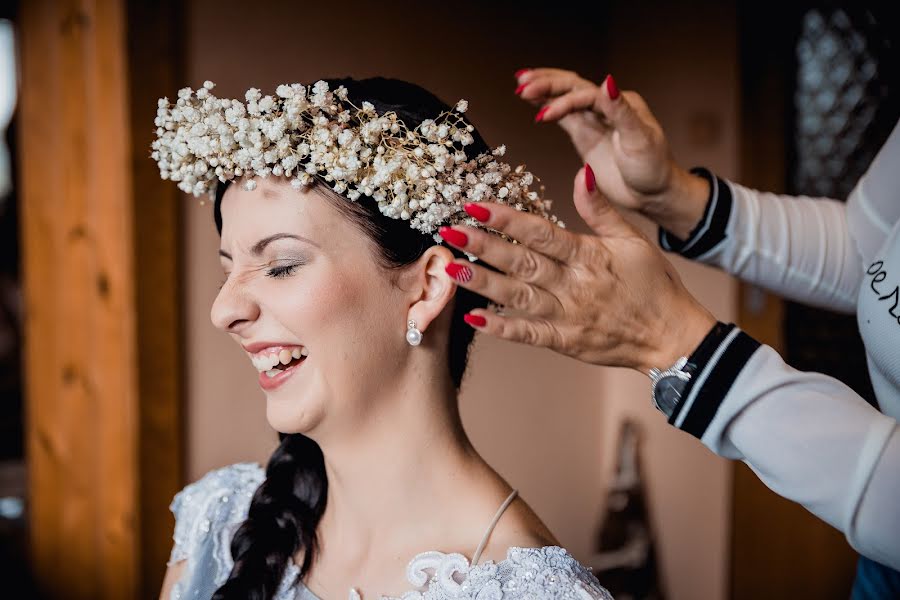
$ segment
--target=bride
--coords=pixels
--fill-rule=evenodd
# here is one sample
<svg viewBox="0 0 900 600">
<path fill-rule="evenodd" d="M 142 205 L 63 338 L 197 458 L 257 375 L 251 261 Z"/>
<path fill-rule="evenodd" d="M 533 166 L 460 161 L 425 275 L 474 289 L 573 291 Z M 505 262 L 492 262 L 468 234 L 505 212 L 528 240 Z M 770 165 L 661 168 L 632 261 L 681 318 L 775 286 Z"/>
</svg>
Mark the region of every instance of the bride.
<svg viewBox="0 0 900 600">
<path fill-rule="evenodd" d="M 457 397 L 473 335 L 471 310 L 486 307 L 486 300 L 454 285 L 471 274 L 466 257 L 437 242 L 460 232 L 441 225 L 478 222 L 463 212 L 464 200 L 494 199 L 555 219 L 537 193 L 529 191 L 532 175 L 501 162 L 503 147 L 492 152 L 464 116 L 465 101 L 450 108 L 424 89 L 399 80 L 378 79 L 321 81 L 313 87 L 279 86 L 275 97 L 248 90 L 245 102 L 214 98 L 210 81 L 197 91 L 185 88 L 174 106 L 161 99 L 153 154 L 163 176 L 193 194 L 212 193 L 225 280 L 211 310 L 212 322 L 240 345 L 258 372 L 269 422 L 282 439 L 265 468 L 246 462 L 212 471 L 177 494 L 171 508 L 176 517 L 174 544 L 160 598 L 270 599 L 365 598 L 610 598 L 590 572 L 563 549 L 532 510 L 472 447 L 460 420 Z"/>
</svg>

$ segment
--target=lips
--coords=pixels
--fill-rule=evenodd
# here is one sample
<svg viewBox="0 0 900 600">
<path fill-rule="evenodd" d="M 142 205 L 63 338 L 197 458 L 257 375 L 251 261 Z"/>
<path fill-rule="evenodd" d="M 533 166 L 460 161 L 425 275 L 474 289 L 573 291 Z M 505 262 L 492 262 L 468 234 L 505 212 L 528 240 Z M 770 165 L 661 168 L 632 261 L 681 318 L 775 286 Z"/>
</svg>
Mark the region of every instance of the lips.
<svg viewBox="0 0 900 600">
<path fill-rule="evenodd" d="M 304 363 L 309 354 L 308 349 L 300 345 L 293 345 L 266 343 L 257 343 L 243 346 L 253 365 L 259 372 L 259 382 L 262 388 L 268 390 L 273 389 L 281 385 L 298 367 Z"/>
</svg>

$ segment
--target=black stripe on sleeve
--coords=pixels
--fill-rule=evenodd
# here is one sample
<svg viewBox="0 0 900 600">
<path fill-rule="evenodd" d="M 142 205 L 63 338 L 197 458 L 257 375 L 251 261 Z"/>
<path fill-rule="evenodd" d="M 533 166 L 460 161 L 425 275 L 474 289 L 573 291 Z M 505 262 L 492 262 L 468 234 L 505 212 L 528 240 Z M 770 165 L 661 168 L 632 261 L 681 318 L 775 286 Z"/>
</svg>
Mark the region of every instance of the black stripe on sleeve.
<svg viewBox="0 0 900 600">
<path fill-rule="evenodd" d="M 687 258 L 693 259 L 703 255 L 713 249 L 725 239 L 728 222 L 730 217 L 733 200 L 730 187 L 727 182 L 719 178 L 706 169 L 697 167 L 690 171 L 707 179 L 710 185 L 710 197 L 707 203 L 703 216 L 698 224 L 690 233 L 687 240 L 682 241 L 663 228 L 659 228 L 659 244 L 665 250 L 678 253 Z"/>
<path fill-rule="evenodd" d="M 695 396 L 681 425 L 682 430 L 700 439 L 712 421 L 721 403 L 729 392 L 735 380 L 751 357 L 761 344 L 741 330 L 728 346 L 715 364 L 709 365 L 710 370 L 700 389 L 696 390 Z"/>
<path fill-rule="evenodd" d="M 681 396 L 684 399 L 688 398 L 694 385 L 698 378 L 699 374 L 705 370 L 713 355 L 727 337 L 736 326 L 734 323 L 728 324 L 719 321 L 709 332 L 695 350 L 688 358 L 687 364 L 693 377 L 687 382 Z M 673 424 L 678 417 L 684 405 L 683 401 L 676 405 L 669 419 L 668 423 Z"/>
</svg>

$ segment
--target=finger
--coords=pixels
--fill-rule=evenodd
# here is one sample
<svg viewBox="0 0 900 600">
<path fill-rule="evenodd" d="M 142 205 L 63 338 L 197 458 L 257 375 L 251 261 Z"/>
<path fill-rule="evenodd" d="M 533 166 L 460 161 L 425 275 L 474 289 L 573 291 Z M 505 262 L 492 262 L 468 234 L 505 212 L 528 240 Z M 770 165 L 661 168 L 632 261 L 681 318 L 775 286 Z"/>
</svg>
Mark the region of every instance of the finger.
<svg viewBox="0 0 900 600">
<path fill-rule="evenodd" d="M 453 228 L 463 232 L 467 242 L 464 247 L 457 246 L 520 281 L 549 290 L 559 281 L 561 274 L 560 263 L 521 243 L 514 244 L 496 235 L 471 227 L 457 226 Z M 450 242 L 454 241 L 451 235 Z"/>
<path fill-rule="evenodd" d="M 632 227 L 616 210 L 597 188 L 594 174 L 590 166 L 586 165 L 578 173 L 575 179 L 573 197 L 576 210 L 589 227 L 600 236 L 611 237 L 628 237 L 634 235 L 635 231 Z"/>
<path fill-rule="evenodd" d="M 542 216 L 521 211 L 510 206 L 487 202 L 467 203 L 464 208 L 468 214 L 489 227 L 503 233 L 532 250 L 565 264 L 571 260 L 578 248 L 578 236 L 551 222 Z"/>
<path fill-rule="evenodd" d="M 599 111 L 600 97 L 603 93 L 600 87 L 594 86 L 586 86 L 574 89 L 550 101 L 542 114 L 542 121 L 553 121 L 561 119 L 570 114 L 587 110 L 596 113 L 602 123 L 612 125 L 603 112 Z"/>
<path fill-rule="evenodd" d="M 650 128 L 647 123 L 642 117 L 643 112 L 638 112 L 632 104 L 631 94 L 621 93 L 612 76 L 608 75 L 600 87 L 600 92 L 597 96 L 594 110 L 603 114 L 614 129 L 620 132 L 621 136 L 639 142 L 644 142 L 649 138 Z"/>
<path fill-rule="evenodd" d="M 485 309 L 476 309 L 465 315 L 465 321 L 477 330 L 505 340 L 536 346 L 550 348 L 555 350 L 561 348 L 559 332 L 547 321 L 540 319 L 531 319 L 523 317 L 513 317 L 497 314 Z"/>
<path fill-rule="evenodd" d="M 446 272 L 460 286 L 475 292 L 496 303 L 522 311 L 530 315 L 547 317 L 556 313 L 560 303 L 545 290 L 533 285 L 525 283 L 507 275 L 467 261 L 454 261 L 447 265 Z"/>
<path fill-rule="evenodd" d="M 527 78 L 523 76 L 516 91 L 523 99 L 534 104 L 544 103 L 548 100 L 582 87 L 597 87 L 590 82 L 571 72 L 559 72 L 552 74 L 539 74 Z"/>
</svg>

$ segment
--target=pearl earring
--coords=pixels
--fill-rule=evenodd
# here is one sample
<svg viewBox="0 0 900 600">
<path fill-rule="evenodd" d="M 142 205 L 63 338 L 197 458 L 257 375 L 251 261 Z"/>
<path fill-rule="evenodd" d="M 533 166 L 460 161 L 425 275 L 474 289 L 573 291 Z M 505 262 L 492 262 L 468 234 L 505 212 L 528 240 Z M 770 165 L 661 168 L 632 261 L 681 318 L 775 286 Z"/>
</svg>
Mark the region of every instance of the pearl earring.
<svg viewBox="0 0 900 600">
<path fill-rule="evenodd" d="M 412 346 L 417 346 L 421 343 L 422 339 L 422 332 L 416 328 L 416 322 L 413 320 L 408 320 L 408 329 L 406 333 L 406 339 L 408 343 Z"/>
</svg>

